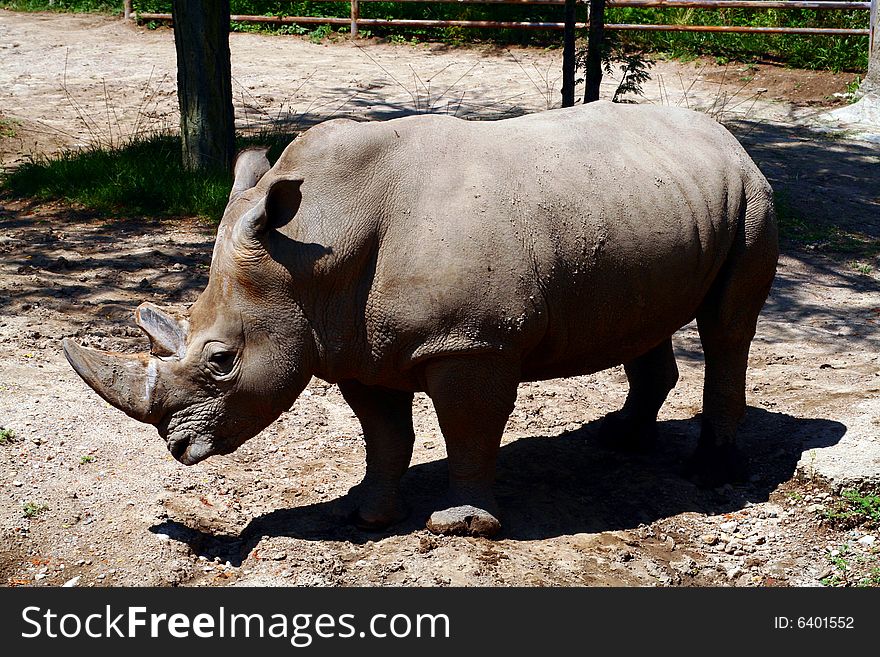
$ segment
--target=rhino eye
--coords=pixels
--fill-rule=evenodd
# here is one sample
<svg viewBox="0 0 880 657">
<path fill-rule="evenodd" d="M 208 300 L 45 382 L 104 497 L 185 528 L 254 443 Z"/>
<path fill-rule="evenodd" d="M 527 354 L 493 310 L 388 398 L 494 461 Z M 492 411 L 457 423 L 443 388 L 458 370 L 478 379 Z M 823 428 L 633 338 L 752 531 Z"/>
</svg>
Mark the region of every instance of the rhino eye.
<svg viewBox="0 0 880 657">
<path fill-rule="evenodd" d="M 223 375 L 230 373 L 233 368 L 235 360 L 235 352 L 231 351 L 215 351 L 208 356 L 208 361 L 210 369 L 216 374 Z"/>
</svg>

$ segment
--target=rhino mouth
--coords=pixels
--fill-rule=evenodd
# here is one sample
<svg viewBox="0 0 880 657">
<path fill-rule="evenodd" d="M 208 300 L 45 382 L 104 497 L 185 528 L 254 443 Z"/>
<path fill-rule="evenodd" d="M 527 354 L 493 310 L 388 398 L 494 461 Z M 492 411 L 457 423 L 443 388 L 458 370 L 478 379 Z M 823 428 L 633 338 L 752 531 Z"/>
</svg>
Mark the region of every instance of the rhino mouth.
<svg viewBox="0 0 880 657">
<path fill-rule="evenodd" d="M 232 453 L 248 439 L 259 432 L 259 427 L 255 426 L 244 427 L 233 436 L 226 436 L 221 439 L 206 437 L 189 427 L 174 426 L 173 416 L 169 416 L 161 421 L 156 427 L 161 437 L 165 440 L 168 450 L 175 459 L 182 464 L 189 466 L 194 465 L 214 455 L 226 455 Z"/>
</svg>

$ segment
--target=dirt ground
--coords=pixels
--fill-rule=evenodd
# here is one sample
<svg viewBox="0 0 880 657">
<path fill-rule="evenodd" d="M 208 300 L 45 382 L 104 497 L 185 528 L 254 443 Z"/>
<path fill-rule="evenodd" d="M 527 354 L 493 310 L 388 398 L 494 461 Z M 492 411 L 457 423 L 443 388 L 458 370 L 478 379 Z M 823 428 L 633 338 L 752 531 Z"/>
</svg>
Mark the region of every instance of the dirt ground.
<svg viewBox="0 0 880 657">
<path fill-rule="evenodd" d="M 698 432 L 702 373 L 699 339 L 690 325 L 674 338 L 682 378 L 661 412 L 660 441 L 651 453 L 623 454 L 607 450 L 595 441 L 601 417 L 622 404 L 627 389 L 621 367 L 587 377 L 522 385 L 501 449 L 497 488 L 505 529 L 497 540 L 433 536 L 423 526 L 445 481 L 445 449 L 429 400 L 420 394 L 415 403 L 416 450 L 403 487 L 413 510 L 410 519 L 382 534 L 364 533 L 344 524 L 340 499 L 364 472 L 364 453 L 359 425 L 334 386 L 315 380 L 287 414 L 236 452 L 187 468 L 174 461 L 153 429 L 128 419 L 89 391 L 63 358 L 59 339 L 71 335 L 88 345 L 125 351 L 143 350 L 147 343 L 131 320 L 134 307 L 144 300 L 182 311 L 206 284 L 214 227 L 190 220 L 99 216 L 63 206 L 0 199 L 0 426 L 15 433 L 0 448 L 0 582 L 9 585 L 481 585 L 795 586 L 880 584 L 880 535 L 873 525 L 843 526 L 825 518 L 844 486 L 880 487 L 880 291 L 876 243 L 880 238 L 880 146 L 809 129 L 809 115 L 833 104 L 853 76 L 740 65 L 659 62 L 645 101 L 703 108 L 729 124 L 776 188 L 787 235 L 776 282 L 759 324 L 750 359 L 748 412 L 740 434 L 753 473 L 748 483 L 705 492 L 679 474 Z M 482 119 L 540 110 L 556 102 L 558 52 L 340 42 L 315 44 L 301 38 L 232 34 L 237 113 L 242 128 L 254 129 L 280 120 L 302 128 L 333 114 L 382 118 L 429 109 Z M 0 13 L 0 115 L 6 123 L 0 147 L 4 167 L 33 156 L 175 124 L 174 53 L 170 30 L 149 31 L 102 17 Z"/>
</svg>

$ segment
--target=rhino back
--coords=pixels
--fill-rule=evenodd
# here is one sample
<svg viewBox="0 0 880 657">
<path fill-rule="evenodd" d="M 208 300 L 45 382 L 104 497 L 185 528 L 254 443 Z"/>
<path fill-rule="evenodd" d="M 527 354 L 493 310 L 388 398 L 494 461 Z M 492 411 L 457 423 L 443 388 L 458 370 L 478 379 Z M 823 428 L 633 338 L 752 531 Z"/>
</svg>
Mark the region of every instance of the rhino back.
<svg viewBox="0 0 880 657">
<path fill-rule="evenodd" d="M 452 352 L 505 351 L 522 362 L 525 379 L 600 370 L 644 352 L 692 318 L 722 264 L 736 234 L 749 185 L 760 187 L 763 179 L 734 138 L 710 118 L 687 111 L 596 103 L 495 122 L 468 122 L 441 116 L 410 117 L 382 123 L 337 122 L 309 136 L 291 166 L 321 180 L 310 197 L 305 186 L 299 238 L 335 245 L 337 260 L 334 289 L 348 290 L 334 300 L 336 318 L 323 327 L 329 353 L 360 350 L 343 358 L 361 379 L 387 383 L 423 360 Z"/>
</svg>

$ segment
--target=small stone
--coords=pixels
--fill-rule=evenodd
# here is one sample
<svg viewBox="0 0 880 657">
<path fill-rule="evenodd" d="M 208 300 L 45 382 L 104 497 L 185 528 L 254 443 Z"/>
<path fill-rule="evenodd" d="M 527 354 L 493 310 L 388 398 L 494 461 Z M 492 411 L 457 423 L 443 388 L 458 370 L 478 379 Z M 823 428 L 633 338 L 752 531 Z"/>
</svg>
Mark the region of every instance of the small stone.
<svg viewBox="0 0 880 657">
<path fill-rule="evenodd" d="M 155 535 L 157 539 L 164 542 L 170 540 L 170 536 L 168 534 L 160 533 L 155 534 Z"/>
<path fill-rule="evenodd" d="M 819 503 L 809 505 L 806 509 L 809 512 L 818 513 L 824 511 L 824 504 Z"/>
<path fill-rule="evenodd" d="M 424 444 L 424 448 L 428 450 L 434 449 L 436 444 L 432 441 L 426 441 Z"/>
<path fill-rule="evenodd" d="M 45 578 L 47 576 L 46 573 L 38 573 L 35 575 L 35 579 L 37 580 L 41 580 Z"/>
<path fill-rule="evenodd" d="M 430 517 L 426 525 L 429 530 L 435 534 L 456 535 L 477 535 L 487 537 L 497 534 L 501 527 L 499 521 L 489 513 L 469 505 L 464 505 L 439 511 L 435 511 Z"/>
<path fill-rule="evenodd" d="M 104 574 L 100 574 L 95 577 L 99 580 L 101 580 L 105 579 L 106 575 Z"/>
<path fill-rule="evenodd" d="M 21 487 L 23 486 L 23 482 L 18 480 L 14 480 L 11 484 L 15 487 Z"/>
<path fill-rule="evenodd" d="M 267 557 L 272 560 L 277 561 L 285 560 L 287 557 L 286 553 L 282 551 L 275 551 Z"/>
<path fill-rule="evenodd" d="M 739 577 L 744 572 L 741 567 L 737 566 L 726 571 L 726 575 L 728 579 L 735 579 Z"/>
<path fill-rule="evenodd" d="M 873 545 L 877 540 L 875 536 L 869 535 L 865 535 L 856 542 L 865 547 L 869 547 Z"/>
<path fill-rule="evenodd" d="M 738 524 L 736 521 L 730 521 L 720 525 L 720 529 L 722 532 L 730 534 L 736 531 Z"/>
<path fill-rule="evenodd" d="M 364 567 L 366 566 L 368 562 L 362 559 L 360 560 L 358 560 L 355 564 L 356 567 Z"/>
<path fill-rule="evenodd" d="M 76 576 L 65 582 L 62 586 L 64 588 L 76 587 L 79 583 L 81 579 L 81 576 Z"/>
<path fill-rule="evenodd" d="M 719 539 L 717 535 L 713 534 L 705 534 L 700 537 L 700 539 L 704 544 L 712 546 L 717 544 Z"/>
</svg>

